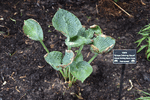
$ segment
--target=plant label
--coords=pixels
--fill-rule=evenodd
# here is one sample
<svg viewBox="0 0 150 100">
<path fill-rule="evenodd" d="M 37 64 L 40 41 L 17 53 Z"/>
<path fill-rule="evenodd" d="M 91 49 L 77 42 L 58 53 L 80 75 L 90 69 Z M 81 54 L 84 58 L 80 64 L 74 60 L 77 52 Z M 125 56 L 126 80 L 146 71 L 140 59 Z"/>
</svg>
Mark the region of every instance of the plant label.
<svg viewBox="0 0 150 100">
<path fill-rule="evenodd" d="M 136 49 L 131 49 L 117 50 L 117 49 L 113 51 L 113 64 L 136 64 Z"/>
</svg>

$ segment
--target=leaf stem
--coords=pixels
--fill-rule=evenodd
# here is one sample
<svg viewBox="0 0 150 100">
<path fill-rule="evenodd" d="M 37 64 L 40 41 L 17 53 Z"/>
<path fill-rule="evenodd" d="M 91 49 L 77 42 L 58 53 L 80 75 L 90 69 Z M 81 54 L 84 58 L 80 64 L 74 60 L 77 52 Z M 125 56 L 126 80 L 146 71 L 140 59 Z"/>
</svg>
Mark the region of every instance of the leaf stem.
<svg viewBox="0 0 150 100">
<path fill-rule="evenodd" d="M 66 80 L 68 78 L 67 74 L 68 70 L 68 68 L 63 68 L 64 73 Z"/>
<path fill-rule="evenodd" d="M 81 55 L 82 48 L 83 50 L 84 45 L 81 45 L 77 53 L 77 57 L 80 53 Z"/>
<path fill-rule="evenodd" d="M 68 67 L 68 74 L 69 80 L 69 82 L 71 77 L 70 76 L 70 67 Z"/>
<path fill-rule="evenodd" d="M 44 44 L 42 40 L 40 40 L 40 42 L 46 51 L 48 54 L 49 52 L 47 48 Z"/>
<path fill-rule="evenodd" d="M 98 53 L 96 53 L 88 62 L 89 64 L 97 57 Z"/>
<path fill-rule="evenodd" d="M 71 50 L 71 48 L 72 47 L 68 46 L 68 50 Z"/>
<path fill-rule="evenodd" d="M 71 87 L 72 83 L 70 73 L 70 67 L 69 65 L 68 71 L 69 83 L 69 87 Z M 70 83 L 71 83 L 71 84 L 70 85 Z"/>
<path fill-rule="evenodd" d="M 64 77 L 64 78 L 66 82 L 66 76 L 65 76 L 63 71 L 61 70 L 63 69 L 59 70 L 63 77 Z"/>
</svg>

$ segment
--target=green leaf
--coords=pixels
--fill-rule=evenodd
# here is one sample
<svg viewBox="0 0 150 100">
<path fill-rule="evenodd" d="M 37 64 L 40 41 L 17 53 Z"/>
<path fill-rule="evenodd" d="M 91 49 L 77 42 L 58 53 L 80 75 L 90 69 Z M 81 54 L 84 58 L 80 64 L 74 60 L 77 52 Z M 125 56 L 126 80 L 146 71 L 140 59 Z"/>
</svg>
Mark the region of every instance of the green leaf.
<svg viewBox="0 0 150 100">
<path fill-rule="evenodd" d="M 113 0 L 116 2 L 118 2 L 118 0 Z"/>
<path fill-rule="evenodd" d="M 107 53 L 108 52 L 114 47 L 115 43 L 115 39 L 109 36 L 107 36 L 103 34 L 100 35 L 95 38 L 94 39 L 93 45 L 91 45 L 91 48 L 92 52 L 97 53 L 102 53 L 100 54 L 104 53 Z"/>
<path fill-rule="evenodd" d="M 94 31 L 92 29 L 88 28 L 88 30 L 85 30 L 82 35 L 84 37 L 87 39 L 91 39 L 93 37 L 94 33 Z"/>
<path fill-rule="evenodd" d="M 102 32 L 101 28 L 97 25 L 91 25 L 93 26 L 89 26 L 91 27 L 87 29 L 89 30 L 85 30 L 85 28 L 81 28 L 78 33 L 78 35 L 82 36 L 88 39 L 91 39 L 92 38 L 94 33 L 97 35 L 103 34 L 102 33 Z"/>
<path fill-rule="evenodd" d="M 65 40 L 65 44 L 69 47 L 78 47 L 84 44 L 88 44 L 93 42 L 89 39 L 85 39 L 87 38 L 81 36 L 77 36 L 75 37 L 74 37 L 70 39 L 69 37 Z"/>
<path fill-rule="evenodd" d="M 141 43 L 142 41 L 146 39 L 146 37 L 144 37 L 140 39 L 135 42 L 136 43 L 138 43 L 137 48 Z"/>
<path fill-rule="evenodd" d="M 84 38 L 85 32 L 86 31 L 84 27 L 83 27 L 81 28 L 80 28 L 77 35 L 79 36 L 83 36 Z"/>
<path fill-rule="evenodd" d="M 71 74 L 83 83 L 86 78 L 89 77 L 90 73 L 91 74 L 93 70 L 92 66 L 87 62 L 85 61 L 80 61 L 80 63 L 79 61 L 76 65 L 75 62 L 70 65 L 70 68 Z"/>
<path fill-rule="evenodd" d="M 148 37 L 148 42 L 147 40 L 148 44 L 148 47 L 150 47 L 150 37 Z"/>
<path fill-rule="evenodd" d="M 74 62 L 79 63 L 77 62 L 83 61 L 83 56 L 81 52 L 80 54 L 75 57 Z"/>
<path fill-rule="evenodd" d="M 149 60 L 150 56 L 150 52 L 147 56 L 147 60 L 150 61 L 150 58 Z"/>
<path fill-rule="evenodd" d="M 76 36 L 72 38 L 68 37 L 66 40 L 66 42 L 65 42 L 67 46 L 72 47 L 78 47 L 84 44 L 91 44 L 92 43 L 92 39 L 91 38 L 93 37 L 94 31 L 97 35 L 101 34 L 101 30 L 99 26 L 98 27 L 97 25 L 93 27 L 93 25 L 91 29 L 90 27 L 88 30 L 85 30 L 85 28 L 81 28 L 78 32 L 77 36 Z"/>
<path fill-rule="evenodd" d="M 62 60 L 63 66 L 64 68 L 71 64 L 73 62 L 74 58 L 74 54 L 72 50 L 66 50 L 65 55 L 63 58 L 63 62 Z"/>
<path fill-rule="evenodd" d="M 37 21 L 33 19 L 27 19 L 29 20 L 25 20 L 24 23 L 23 30 L 24 32 L 30 39 L 38 41 L 42 41 L 43 39 L 43 31 L 41 27 Z"/>
<path fill-rule="evenodd" d="M 78 34 L 76 35 L 84 37 L 87 39 L 91 39 L 93 37 L 94 31 L 93 30 L 89 28 L 88 30 L 84 30 L 86 29 L 82 27 L 78 32 Z"/>
<path fill-rule="evenodd" d="M 63 68 L 65 68 L 71 64 L 74 60 L 74 54 L 72 50 L 66 50 L 64 58 L 63 55 L 61 52 L 57 51 L 53 51 L 45 55 L 44 57 L 47 63 L 51 65 L 55 70 L 59 70 Z"/>
<path fill-rule="evenodd" d="M 149 47 L 146 52 L 146 54 L 150 53 L 150 47 Z"/>
<path fill-rule="evenodd" d="M 146 25 L 137 33 L 143 35 L 144 37 L 148 37 L 150 34 L 150 24 Z"/>
<path fill-rule="evenodd" d="M 97 25 L 93 25 L 89 27 L 91 28 L 89 29 L 91 29 L 96 33 L 94 34 L 98 35 L 102 34 L 102 32 L 101 28 Z"/>
<path fill-rule="evenodd" d="M 52 23 L 55 29 L 61 32 L 66 36 L 68 37 L 69 36 L 71 38 L 77 35 L 79 30 L 81 29 L 79 28 L 82 28 L 81 22 L 79 20 L 75 15 L 65 10 L 61 9 L 59 9 L 54 16 L 52 20 Z"/>
<path fill-rule="evenodd" d="M 85 31 L 85 33 L 84 37 L 91 39 L 93 37 L 94 33 L 94 31 L 93 30 L 89 28 L 89 29 Z"/>
<path fill-rule="evenodd" d="M 139 50 L 138 49 L 137 53 L 144 49 L 144 48 L 148 46 L 149 45 L 144 45 L 142 46 L 141 46 Z"/>
<path fill-rule="evenodd" d="M 63 54 L 61 52 L 57 51 L 53 51 L 49 53 L 44 56 L 45 59 L 47 63 L 51 65 L 55 70 L 59 70 L 63 68 L 62 67 L 58 67 L 61 65 L 62 59 Z"/>
<path fill-rule="evenodd" d="M 144 37 L 148 37 L 149 35 L 149 33 L 145 32 L 139 32 L 138 34 L 142 35 Z"/>
<path fill-rule="evenodd" d="M 149 25 L 145 25 L 143 29 L 140 31 L 144 31 L 142 32 L 146 31 L 150 31 L 150 23 Z"/>
</svg>

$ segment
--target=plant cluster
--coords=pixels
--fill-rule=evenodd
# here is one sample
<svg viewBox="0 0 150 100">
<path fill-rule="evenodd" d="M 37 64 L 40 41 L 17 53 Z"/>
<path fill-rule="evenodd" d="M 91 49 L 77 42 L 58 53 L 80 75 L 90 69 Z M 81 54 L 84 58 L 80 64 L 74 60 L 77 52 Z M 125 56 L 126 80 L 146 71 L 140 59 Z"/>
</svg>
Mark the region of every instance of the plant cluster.
<svg viewBox="0 0 150 100">
<path fill-rule="evenodd" d="M 141 46 L 139 50 L 136 52 L 139 52 L 145 48 L 147 49 L 145 54 L 147 55 L 147 60 L 150 61 L 149 56 L 150 58 L 150 24 L 145 26 L 138 32 L 138 34 L 142 35 L 142 38 L 136 41 L 135 43 L 138 43 L 137 48 L 142 42 L 143 41 L 145 40 L 147 43 L 147 44 Z"/>
<path fill-rule="evenodd" d="M 43 31 L 41 27 L 38 22 L 33 19 L 28 19 L 24 21 L 24 25 L 23 28 L 24 32 L 28 37 L 29 38 L 36 41 L 40 41 L 47 53 L 44 57 L 47 63 L 51 65 L 55 70 L 60 71 L 60 72 L 64 78 L 69 84 L 69 87 L 73 86 L 72 85 L 72 83 L 76 82 L 77 79 L 81 81 L 82 83 L 88 77 L 89 77 L 93 70 L 92 66 L 90 64 L 95 58 L 99 53 L 101 54 L 109 52 L 114 46 L 115 44 L 115 39 L 109 36 L 104 35 L 101 30 L 99 26 L 95 25 L 92 26 L 86 30 L 87 29 L 83 28 L 81 23 L 77 17 L 71 13 L 65 10 L 61 9 L 59 9 L 55 14 L 52 20 L 52 24 L 55 29 L 59 31 L 65 36 L 67 37 L 65 41 L 66 46 L 67 44 L 68 50 L 65 51 L 65 55 L 58 51 L 54 51 L 50 52 L 44 44 L 43 41 Z M 87 62 L 83 60 L 83 56 L 81 52 L 84 46 L 85 45 L 91 45 L 90 49 L 95 55 Z M 73 47 L 79 47 L 79 50 L 75 51 L 77 52 L 75 53 L 70 49 Z"/>
</svg>

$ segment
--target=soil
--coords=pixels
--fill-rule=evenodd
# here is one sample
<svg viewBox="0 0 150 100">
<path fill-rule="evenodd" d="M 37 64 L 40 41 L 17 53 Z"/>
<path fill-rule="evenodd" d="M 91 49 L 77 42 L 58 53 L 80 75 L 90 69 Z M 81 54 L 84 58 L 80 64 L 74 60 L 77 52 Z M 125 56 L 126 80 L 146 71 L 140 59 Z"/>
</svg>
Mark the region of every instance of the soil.
<svg viewBox="0 0 150 100">
<path fill-rule="evenodd" d="M 114 49 L 139 49 L 134 42 L 141 38 L 142 36 L 137 34 L 142 27 L 150 23 L 150 4 L 149 0 L 129 0 L 122 2 L 118 2 L 116 3 L 133 16 L 132 18 L 130 17 L 122 11 L 109 0 L 80 0 L 74 1 L 69 0 L 65 2 L 65 0 L 7 0 L 1 0 L 0 3 L 0 68 L 0 100 L 76 100 L 80 99 L 87 100 L 118 100 L 120 81 L 122 64 L 113 64 L 113 50 L 107 54 L 103 55 L 99 54 L 97 58 L 91 64 L 94 69 L 93 73 L 82 83 L 78 81 L 69 89 L 66 82 L 65 84 L 63 77 L 49 65 L 46 62 L 43 57 L 46 53 L 42 46 L 39 42 L 32 40 L 25 36 L 22 30 L 22 28 L 24 21 L 29 18 L 32 18 L 38 21 L 42 28 L 44 33 L 44 42 L 50 52 L 54 50 L 64 52 L 67 47 L 64 42 L 66 37 L 52 27 L 52 19 L 58 8 L 62 8 L 67 10 L 71 12 L 77 16 L 83 25 L 87 28 L 94 24 L 99 25 L 103 31 L 104 34 L 111 36 L 116 39 L 116 43 Z M 134 100 L 144 95 L 138 90 L 142 90 L 150 94 L 150 62 L 146 60 L 145 54 L 145 50 L 143 50 L 139 53 L 137 53 L 137 64 L 126 64 L 125 69 L 123 86 L 122 93 L 122 100 Z M 93 55 L 90 51 L 89 46 L 85 46 L 82 52 L 86 61 L 88 61 Z"/>
</svg>

